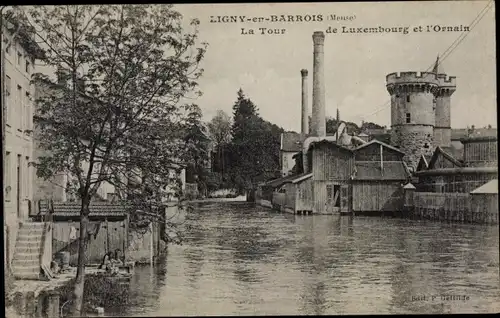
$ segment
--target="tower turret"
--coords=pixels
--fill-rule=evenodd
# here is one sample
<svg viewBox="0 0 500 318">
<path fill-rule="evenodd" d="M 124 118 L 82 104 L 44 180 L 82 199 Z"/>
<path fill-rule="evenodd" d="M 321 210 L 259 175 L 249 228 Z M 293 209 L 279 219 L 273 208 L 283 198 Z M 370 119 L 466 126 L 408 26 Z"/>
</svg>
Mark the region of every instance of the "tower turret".
<svg viewBox="0 0 500 318">
<path fill-rule="evenodd" d="M 437 76 L 439 82 L 439 86 L 435 93 L 435 116 L 434 139 L 434 146 L 447 147 L 451 147 L 451 96 L 456 90 L 456 77 L 447 77 L 443 69 L 438 56 L 433 71 Z"/>
<path fill-rule="evenodd" d="M 432 72 L 402 72 L 400 73 L 391 73 L 386 76 L 386 86 L 388 91 L 391 96 L 391 143 L 405 153 L 404 159 L 408 166 L 415 168 L 421 155 L 431 155 L 433 150 L 434 129 L 435 121 L 434 96 L 439 86 L 439 81 L 437 75 Z"/>
</svg>

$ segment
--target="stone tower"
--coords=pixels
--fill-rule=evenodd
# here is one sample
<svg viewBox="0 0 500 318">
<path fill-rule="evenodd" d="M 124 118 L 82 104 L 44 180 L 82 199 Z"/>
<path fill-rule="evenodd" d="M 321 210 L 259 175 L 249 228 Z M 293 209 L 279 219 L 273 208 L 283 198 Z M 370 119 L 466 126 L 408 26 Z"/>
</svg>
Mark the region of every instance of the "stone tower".
<svg viewBox="0 0 500 318">
<path fill-rule="evenodd" d="M 432 72 L 436 74 L 439 82 L 439 86 L 435 93 L 435 116 L 434 139 L 434 146 L 447 147 L 451 147 L 451 95 L 455 92 L 456 88 L 455 77 L 447 77 L 439 61 L 439 56 L 438 56 Z"/>
<path fill-rule="evenodd" d="M 415 168 L 421 155 L 431 155 L 433 151 L 434 128 L 435 124 L 434 94 L 438 91 L 439 85 L 439 79 L 435 72 L 402 72 L 400 73 L 391 73 L 386 76 L 386 86 L 388 91 L 391 96 L 391 144 L 397 147 L 406 154 L 404 159 L 408 167 Z"/>
</svg>

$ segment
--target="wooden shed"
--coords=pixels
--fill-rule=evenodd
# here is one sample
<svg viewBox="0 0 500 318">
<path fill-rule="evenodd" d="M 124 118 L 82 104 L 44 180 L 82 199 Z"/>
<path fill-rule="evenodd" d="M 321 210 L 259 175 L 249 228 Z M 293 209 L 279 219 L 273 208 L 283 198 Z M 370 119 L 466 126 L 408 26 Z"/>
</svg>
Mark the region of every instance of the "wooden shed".
<svg viewBox="0 0 500 318">
<path fill-rule="evenodd" d="M 498 167 L 498 155 L 497 136 L 480 136 L 478 137 L 474 137 L 464 138 L 460 140 L 464 146 L 464 161 L 468 167 Z"/>
<path fill-rule="evenodd" d="M 473 221 L 481 223 L 498 224 L 498 181 L 499 180 L 495 179 L 490 181 L 476 189 L 470 192 L 471 198 L 471 207 L 472 211 Z"/>
<path fill-rule="evenodd" d="M 300 174 L 295 176 L 282 185 L 283 192 L 285 197 L 284 204 L 282 208 L 283 211 L 291 213 L 298 214 L 312 213 L 313 207 L 313 190 L 312 173 L 306 173 L 304 174 Z"/>
<path fill-rule="evenodd" d="M 128 222 L 128 206 L 117 204 L 95 202 L 90 205 L 89 226 L 90 240 L 87 247 L 87 264 L 93 264 L 100 263 L 105 253 L 109 251 L 114 251 L 119 248 L 126 257 L 127 252 Z M 57 253 L 66 251 L 70 253 L 70 264 L 76 266 L 78 257 L 78 245 L 80 234 L 80 211 L 81 205 L 76 202 L 54 202 L 49 212 L 49 206 L 43 203 L 47 201 L 41 201 L 39 205 L 39 211 L 38 216 L 47 215 L 50 211 L 53 224 L 52 239 L 52 250 L 54 257 Z"/>
<path fill-rule="evenodd" d="M 352 212 L 398 212 L 402 211 L 404 200 L 404 196 L 403 185 L 409 181 L 410 174 L 407 167 L 403 161 L 404 153 L 398 149 L 377 140 L 372 141 L 356 148 L 354 152 L 355 160 L 355 171 L 352 178 Z"/>
<path fill-rule="evenodd" d="M 87 248 L 87 264 L 100 264 L 105 253 L 115 251 L 119 249 L 127 260 L 140 261 L 144 258 L 146 262 L 158 253 L 161 239 L 161 226 L 160 222 L 152 224 L 138 235 L 136 230 L 130 228 L 129 219 L 131 206 L 124 203 L 94 202 L 90 204 L 89 227 L 90 238 Z M 55 202 L 50 205 L 45 200 L 39 202 L 37 211 L 31 216 L 35 219 L 47 219 L 48 214 L 53 224 L 52 237 L 52 252 L 54 256 L 60 252 L 70 252 L 70 265 L 76 265 L 78 258 L 78 245 L 80 234 L 80 211 L 81 205 L 77 202 Z"/>
<path fill-rule="evenodd" d="M 316 142 L 311 143 L 308 154 L 311 153 L 312 163 L 312 176 L 314 203 L 313 208 L 313 213 L 328 214 L 345 213 L 349 213 L 349 203 L 350 199 L 349 182 L 354 169 L 354 154 L 352 150 L 328 140 L 321 140 Z"/>
</svg>

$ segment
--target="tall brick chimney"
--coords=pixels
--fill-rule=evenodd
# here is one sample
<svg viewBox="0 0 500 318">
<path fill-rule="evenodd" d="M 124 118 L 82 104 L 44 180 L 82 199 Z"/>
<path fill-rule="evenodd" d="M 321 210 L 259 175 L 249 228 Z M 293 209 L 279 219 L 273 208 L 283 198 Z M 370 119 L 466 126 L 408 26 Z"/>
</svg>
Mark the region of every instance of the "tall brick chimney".
<svg viewBox="0 0 500 318">
<path fill-rule="evenodd" d="M 307 80 L 308 72 L 305 68 L 301 70 L 302 84 L 302 95 L 301 116 L 301 133 L 304 135 L 309 134 L 309 129 L 308 108 L 308 93 Z"/>
<path fill-rule="evenodd" d="M 311 136 L 323 137 L 326 136 L 325 100 L 324 66 L 324 41 L 325 37 L 324 33 L 320 31 L 315 31 L 312 36 L 314 45 L 313 56 L 313 85 L 312 108 L 312 119 Z"/>
</svg>

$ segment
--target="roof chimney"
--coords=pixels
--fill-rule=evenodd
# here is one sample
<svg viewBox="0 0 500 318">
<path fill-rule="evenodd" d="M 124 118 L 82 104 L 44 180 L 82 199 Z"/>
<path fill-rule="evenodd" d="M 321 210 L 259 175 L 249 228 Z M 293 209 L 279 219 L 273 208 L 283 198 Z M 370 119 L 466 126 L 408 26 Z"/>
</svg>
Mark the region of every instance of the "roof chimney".
<svg viewBox="0 0 500 318">
<path fill-rule="evenodd" d="M 301 133 L 306 136 L 309 132 L 308 111 L 308 93 L 307 80 L 308 72 L 306 69 L 302 69 L 301 71 L 302 85 L 302 95 L 301 116 Z"/>
<path fill-rule="evenodd" d="M 313 56 L 313 94 L 312 101 L 313 99 L 312 112 L 312 120 L 311 135 L 321 137 L 326 136 L 325 100 L 324 66 L 324 40 L 325 36 L 323 32 L 319 31 L 315 31 L 312 36 L 314 45 Z"/>
</svg>

